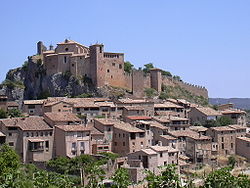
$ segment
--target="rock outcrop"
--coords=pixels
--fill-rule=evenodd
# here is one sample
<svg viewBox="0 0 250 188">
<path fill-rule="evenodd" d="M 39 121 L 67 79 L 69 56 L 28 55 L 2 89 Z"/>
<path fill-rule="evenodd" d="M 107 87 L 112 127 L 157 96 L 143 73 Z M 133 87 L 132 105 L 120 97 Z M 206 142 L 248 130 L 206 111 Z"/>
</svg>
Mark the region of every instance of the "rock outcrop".
<svg viewBox="0 0 250 188">
<path fill-rule="evenodd" d="M 6 80 L 0 85 L 0 94 L 7 95 L 10 100 L 34 99 L 45 98 L 49 96 L 75 96 L 79 95 L 83 93 L 87 93 L 91 94 L 95 96 L 97 93 L 90 80 L 83 78 L 76 78 L 68 73 L 59 73 L 49 76 L 46 75 L 46 71 L 41 63 L 36 62 L 29 58 L 29 61 L 25 63 L 22 67 L 15 69 L 9 71 L 6 76 Z"/>
</svg>

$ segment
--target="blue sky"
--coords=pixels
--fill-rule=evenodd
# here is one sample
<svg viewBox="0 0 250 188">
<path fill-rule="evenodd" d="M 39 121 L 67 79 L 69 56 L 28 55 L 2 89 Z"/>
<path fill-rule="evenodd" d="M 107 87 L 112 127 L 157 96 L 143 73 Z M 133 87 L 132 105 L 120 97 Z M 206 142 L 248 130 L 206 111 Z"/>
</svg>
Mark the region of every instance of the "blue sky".
<svg viewBox="0 0 250 188">
<path fill-rule="evenodd" d="M 36 53 L 36 42 L 42 40 L 48 47 L 51 43 L 54 45 L 68 37 L 86 45 L 93 44 L 97 42 L 105 44 L 105 51 L 125 52 L 125 58 L 133 63 L 137 68 L 152 61 L 155 66 L 169 71 L 186 81 L 198 85 L 202 85 L 208 88 L 210 97 L 249 97 L 250 89 L 249 85 L 250 79 L 250 0 L 244 0 L 158 0 L 93 0 L 89 1 L 85 0 L 52 0 L 35 1 L 31 0 L 10 0 L 1 2 L 0 21 L 1 30 L 0 61 L 0 81 L 4 80 L 6 72 L 10 69 L 21 66 L 28 56 Z"/>
</svg>

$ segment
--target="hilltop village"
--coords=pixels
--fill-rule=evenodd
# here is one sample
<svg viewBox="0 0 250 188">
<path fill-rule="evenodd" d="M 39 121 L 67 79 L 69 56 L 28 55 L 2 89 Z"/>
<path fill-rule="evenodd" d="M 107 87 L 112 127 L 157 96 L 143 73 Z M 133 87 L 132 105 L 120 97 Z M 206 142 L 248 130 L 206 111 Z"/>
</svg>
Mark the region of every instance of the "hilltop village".
<svg viewBox="0 0 250 188">
<path fill-rule="evenodd" d="M 159 99 L 158 97 L 150 98 L 145 97 L 144 92 L 145 88 L 152 88 L 160 93 L 163 85 L 168 86 L 174 83 L 197 95 L 207 98 L 209 92 L 203 87 L 190 85 L 180 81 L 174 81 L 162 74 L 162 70 L 153 67 L 146 76 L 142 70 L 134 70 L 130 73 L 124 73 L 124 54 L 105 52 L 103 44 L 98 44 L 87 47 L 71 40 L 65 40 L 54 49 L 51 45 L 48 51 L 42 42 L 38 42 L 38 51 L 36 56 L 31 57 L 30 61 L 41 61 L 48 76 L 61 72 L 70 72 L 74 77 L 84 76 L 90 78 L 96 87 L 102 87 L 106 85 L 123 88 L 132 92 L 131 98 L 114 98 L 94 97 L 90 98 L 48 97 L 44 99 L 34 100 L 10 101 L 6 95 L 0 95 L 0 108 L 4 111 L 21 111 L 20 117 L 9 116 L 0 120 L 0 144 L 6 143 L 19 154 L 23 163 L 32 163 L 44 168 L 47 161 L 60 157 L 72 158 L 86 154 L 98 156 L 104 152 L 114 153 L 119 155 L 108 172 L 122 167 L 128 170 L 132 182 L 137 183 L 144 179 L 146 169 L 158 175 L 162 171 L 159 167 L 170 164 L 175 164 L 179 173 L 184 174 L 201 166 L 208 165 L 214 168 L 224 166 L 220 159 L 235 155 L 240 156 L 250 162 L 250 136 L 247 124 L 245 111 L 234 108 L 232 104 L 221 105 L 215 108 L 209 105 L 204 106 L 182 99 L 175 99 L 171 98 Z"/>
</svg>

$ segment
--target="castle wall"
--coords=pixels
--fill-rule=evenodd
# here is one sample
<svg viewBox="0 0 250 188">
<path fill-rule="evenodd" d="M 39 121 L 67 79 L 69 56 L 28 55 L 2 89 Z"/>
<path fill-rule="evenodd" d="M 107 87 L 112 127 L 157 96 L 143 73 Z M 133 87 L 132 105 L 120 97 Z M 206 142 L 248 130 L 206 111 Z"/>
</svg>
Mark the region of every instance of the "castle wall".
<svg viewBox="0 0 250 188">
<path fill-rule="evenodd" d="M 44 63 L 46 71 L 47 74 L 50 75 L 54 74 L 58 72 L 58 55 L 48 55 L 50 56 L 46 56 L 44 59 Z"/>
<path fill-rule="evenodd" d="M 200 96 L 204 96 L 202 97 L 208 98 L 208 92 L 206 88 L 201 86 L 194 85 L 187 83 L 175 80 L 173 78 L 169 78 L 165 76 L 163 76 L 163 84 L 167 86 L 175 86 L 177 85 L 184 89 L 185 89 L 190 92 L 194 94 L 195 95 Z"/>
<path fill-rule="evenodd" d="M 132 74 L 126 73 L 125 71 L 124 76 L 124 87 L 130 91 L 132 91 Z"/>
<path fill-rule="evenodd" d="M 144 89 L 146 88 L 150 88 L 151 84 L 150 80 L 150 76 L 149 75 L 145 76 L 143 71 L 141 70 L 133 70 L 132 77 L 132 86 L 133 94 L 134 96 L 140 98 L 138 97 L 143 97 L 144 95 Z"/>
</svg>

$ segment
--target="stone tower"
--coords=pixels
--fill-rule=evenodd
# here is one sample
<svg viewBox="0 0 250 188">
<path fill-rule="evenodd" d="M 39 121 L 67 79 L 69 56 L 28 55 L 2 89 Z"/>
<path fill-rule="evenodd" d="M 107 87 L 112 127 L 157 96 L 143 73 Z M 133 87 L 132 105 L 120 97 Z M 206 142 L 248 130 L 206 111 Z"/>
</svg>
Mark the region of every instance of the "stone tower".
<svg viewBox="0 0 250 188">
<path fill-rule="evenodd" d="M 90 73 L 93 83 L 97 86 L 95 87 L 99 87 L 104 85 L 104 80 L 103 76 L 105 76 L 105 69 L 102 67 L 104 67 L 103 62 L 104 45 L 102 44 L 94 44 L 96 45 L 92 45 L 89 47 L 90 51 L 90 67 L 91 65 Z"/>
<path fill-rule="evenodd" d="M 154 68 L 150 70 L 151 87 L 152 88 L 156 90 L 157 92 L 161 92 L 162 82 L 162 73 L 161 73 L 162 71 L 160 69 Z"/>
<path fill-rule="evenodd" d="M 37 44 L 37 54 L 40 55 L 45 51 L 47 50 L 45 46 L 44 46 L 42 41 L 39 41 Z"/>
</svg>

